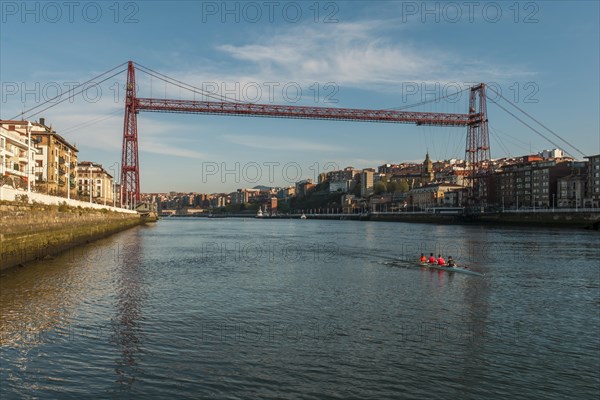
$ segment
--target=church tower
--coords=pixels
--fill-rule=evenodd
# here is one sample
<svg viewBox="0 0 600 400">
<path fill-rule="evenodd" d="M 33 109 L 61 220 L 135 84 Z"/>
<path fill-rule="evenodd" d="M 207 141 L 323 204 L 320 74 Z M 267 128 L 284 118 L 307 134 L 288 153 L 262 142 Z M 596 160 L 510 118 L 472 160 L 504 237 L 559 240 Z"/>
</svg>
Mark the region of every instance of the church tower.
<svg viewBox="0 0 600 400">
<path fill-rule="evenodd" d="M 429 154 L 427 151 L 426 156 L 426 157 L 423 163 L 421 174 L 421 180 L 423 184 L 427 184 L 433 182 L 434 178 L 433 164 L 429 156 Z"/>
</svg>

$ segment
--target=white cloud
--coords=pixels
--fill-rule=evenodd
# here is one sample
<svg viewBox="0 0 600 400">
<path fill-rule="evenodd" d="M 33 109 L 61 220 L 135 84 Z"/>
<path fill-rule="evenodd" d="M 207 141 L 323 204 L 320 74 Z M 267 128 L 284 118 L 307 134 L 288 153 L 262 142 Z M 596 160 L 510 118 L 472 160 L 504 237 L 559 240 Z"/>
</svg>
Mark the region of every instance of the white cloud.
<svg viewBox="0 0 600 400">
<path fill-rule="evenodd" d="M 255 69 L 255 76 L 272 80 L 292 78 L 309 86 L 313 82 L 335 82 L 340 86 L 382 91 L 387 91 L 406 82 L 463 82 L 508 79 L 512 77 L 531 74 L 516 67 L 478 60 L 471 63 L 469 57 L 431 46 L 415 45 L 401 37 L 384 36 L 383 29 L 390 27 L 391 21 L 369 21 L 323 25 L 296 26 L 280 34 L 262 38 L 258 42 L 242 45 L 225 44 L 216 47 L 235 59 L 250 63 Z"/>
<path fill-rule="evenodd" d="M 162 72 L 179 80 L 224 95 L 233 100 L 264 103 L 330 106 L 335 104 L 324 100 L 340 100 L 337 95 L 338 88 L 351 88 L 365 90 L 375 93 L 399 93 L 404 89 L 403 85 L 441 85 L 452 83 L 452 91 L 457 87 L 466 88 L 472 84 L 483 81 L 508 84 L 516 79 L 530 78 L 534 74 L 518 66 L 503 64 L 497 60 L 480 56 L 476 59 L 465 52 L 419 43 L 405 25 L 400 27 L 397 20 L 389 19 L 330 24 L 319 24 L 295 25 L 270 34 L 247 40 L 244 44 L 224 43 L 215 46 L 223 56 L 210 61 Z M 198 100 L 214 100 L 206 96 L 196 95 L 154 79 L 152 94 L 142 79 L 142 90 L 145 95 L 173 98 L 194 98 Z M 285 85 L 297 85 L 301 86 L 302 94 L 298 102 L 290 100 L 294 93 L 287 97 L 284 89 Z M 255 87 L 259 87 L 258 97 L 253 97 Z M 314 83 L 319 85 L 318 96 Z"/>
<path fill-rule="evenodd" d="M 151 140 L 144 140 L 140 147 L 141 151 L 157 154 L 181 157 L 187 158 L 200 159 L 205 159 L 209 157 L 207 154 L 203 153 L 193 150 L 182 148 L 176 147 L 166 144 L 164 140 L 159 142 Z"/>
<path fill-rule="evenodd" d="M 173 156 L 197 159 L 204 159 L 209 158 L 209 155 L 192 149 L 180 146 L 174 146 L 175 142 L 186 142 L 179 140 L 175 137 L 174 133 L 190 132 L 190 126 L 182 124 L 167 123 L 153 119 L 145 121 L 142 125 L 138 120 L 138 131 L 143 130 L 143 135 L 138 135 L 139 145 L 139 150 L 152 153 Z M 187 143 L 194 141 L 190 138 Z"/>
</svg>

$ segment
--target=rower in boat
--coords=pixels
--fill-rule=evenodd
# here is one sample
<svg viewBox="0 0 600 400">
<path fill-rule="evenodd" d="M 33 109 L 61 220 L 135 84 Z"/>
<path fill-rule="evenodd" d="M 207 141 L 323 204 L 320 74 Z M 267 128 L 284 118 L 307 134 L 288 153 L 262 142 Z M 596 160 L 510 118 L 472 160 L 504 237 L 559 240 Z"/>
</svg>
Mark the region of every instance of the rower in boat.
<svg viewBox="0 0 600 400">
<path fill-rule="evenodd" d="M 441 255 L 438 255 L 437 261 L 437 265 L 442 266 L 444 266 L 446 263 L 444 259 Z"/>
<path fill-rule="evenodd" d="M 434 253 L 430 253 L 430 258 L 429 256 L 428 263 L 431 264 L 436 264 L 437 261 L 436 260 L 433 254 Z"/>
<path fill-rule="evenodd" d="M 427 261 L 427 257 L 422 253 L 421 252 L 420 261 L 422 263 L 426 263 Z"/>
<path fill-rule="evenodd" d="M 456 268 L 457 266 L 453 258 L 451 257 L 453 256 L 448 256 L 447 264 L 449 268 L 450 267 Z"/>
</svg>

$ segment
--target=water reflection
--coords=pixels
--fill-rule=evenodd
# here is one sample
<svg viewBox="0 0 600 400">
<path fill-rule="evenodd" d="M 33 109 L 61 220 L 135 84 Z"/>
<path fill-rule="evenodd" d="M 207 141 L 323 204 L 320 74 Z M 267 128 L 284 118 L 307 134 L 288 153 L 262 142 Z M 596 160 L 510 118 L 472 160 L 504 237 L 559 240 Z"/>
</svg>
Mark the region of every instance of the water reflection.
<svg viewBox="0 0 600 400">
<path fill-rule="evenodd" d="M 135 230 L 129 236 L 118 263 L 116 273 L 118 277 L 115 288 L 117 297 L 116 314 L 112 321 L 112 327 L 113 331 L 112 342 L 116 344 L 120 352 L 120 358 L 116 360 L 115 370 L 117 383 L 128 388 L 136 382 L 137 378 L 141 372 L 140 361 L 142 350 L 141 336 L 143 315 L 142 314 L 142 304 L 146 295 L 145 291 L 144 270 L 142 259 L 143 248 L 141 242 L 142 230 Z"/>
<path fill-rule="evenodd" d="M 86 263 L 94 251 L 94 247 L 90 245 L 73 249 L 55 258 L 51 258 L 30 264 L 23 268 L 15 268 L 3 271 L 0 280 L 0 346 L 23 347 L 42 343 L 44 339 L 59 326 L 67 324 L 71 317 L 73 310 L 80 301 L 82 292 L 86 291 L 87 277 L 89 273 L 86 268 L 82 268 L 81 264 Z"/>
</svg>

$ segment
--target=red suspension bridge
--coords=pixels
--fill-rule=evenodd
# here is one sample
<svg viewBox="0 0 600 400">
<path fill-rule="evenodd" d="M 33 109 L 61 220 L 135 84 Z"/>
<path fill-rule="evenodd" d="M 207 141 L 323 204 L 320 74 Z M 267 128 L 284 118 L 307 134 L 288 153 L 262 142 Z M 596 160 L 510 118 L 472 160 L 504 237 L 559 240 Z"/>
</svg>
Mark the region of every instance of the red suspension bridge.
<svg viewBox="0 0 600 400">
<path fill-rule="evenodd" d="M 308 119 L 386 123 L 404 123 L 422 125 L 449 127 L 467 127 L 465 158 L 469 168 L 469 176 L 471 183 L 471 199 L 475 200 L 477 186 L 483 182 L 478 179 L 485 173 L 486 165 L 490 158 L 490 151 L 486 105 L 485 85 L 481 83 L 470 88 L 469 109 L 465 114 L 359 109 L 258 104 L 227 101 L 206 101 L 176 100 L 136 97 L 135 62 L 128 61 L 122 153 L 121 186 L 121 206 L 130 206 L 141 199 L 139 171 L 137 115 L 140 111 L 153 112 L 184 113 L 299 119 Z"/>
</svg>

